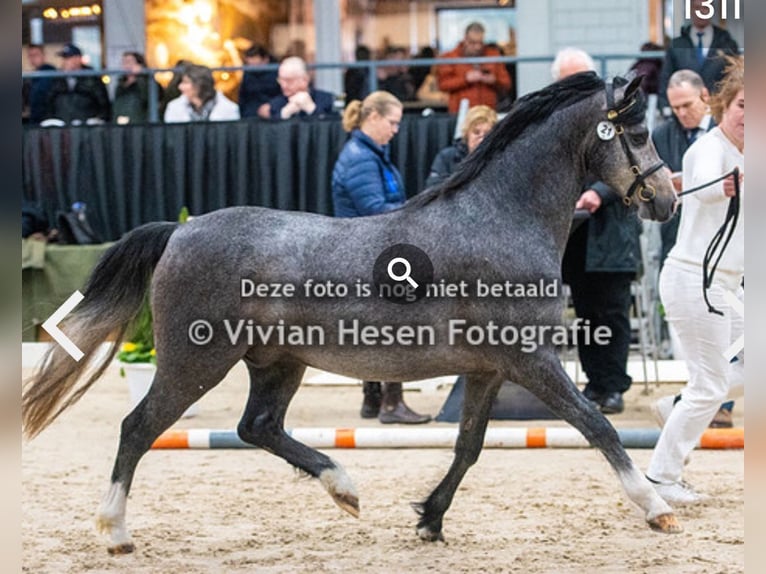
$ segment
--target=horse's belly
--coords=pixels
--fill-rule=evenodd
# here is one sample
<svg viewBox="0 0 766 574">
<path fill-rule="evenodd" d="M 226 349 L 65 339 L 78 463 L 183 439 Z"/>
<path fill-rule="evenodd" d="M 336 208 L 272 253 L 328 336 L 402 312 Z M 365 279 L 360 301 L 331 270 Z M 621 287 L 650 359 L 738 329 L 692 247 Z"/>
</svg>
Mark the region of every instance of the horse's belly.
<svg viewBox="0 0 766 574">
<path fill-rule="evenodd" d="M 498 369 L 501 361 L 488 359 L 485 352 L 475 348 L 461 348 L 437 346 L 427 347 L 362 347 L 344 348 L 336 346 L 317 348 L 292 348 L 288 351 L 291 356 L 308 365 L 319 369 L 362 380 L 401 381 L 417 380 L 447 375 L 471 372 L 485 372 Z"/>
</svg>

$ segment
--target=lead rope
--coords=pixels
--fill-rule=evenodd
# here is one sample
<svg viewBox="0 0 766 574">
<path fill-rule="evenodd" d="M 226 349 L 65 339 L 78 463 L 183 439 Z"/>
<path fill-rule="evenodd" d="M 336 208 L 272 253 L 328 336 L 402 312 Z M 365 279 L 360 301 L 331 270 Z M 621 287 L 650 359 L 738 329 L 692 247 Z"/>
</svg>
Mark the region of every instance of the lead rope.
<svg viewBox="0 0 766 574">
<path fill-rule="evenodd" d="M 740 210 L 740 193 L 739 168 L 735 167 L 731 171 L 712 181 L 677 194 L 680 197 L 700 190 L 732 176 L 734 181 L 735 195 L 730 198 L 725 220 L 713 237 L 706 250 L 703 260 L 703 297 L 708 308 L 708 312 L 723 316 L 723 312 L 715 308 L 709 301 L 708 291 L 711 286 L 715 272 L 736 227 Z M 711 263 L 720 245 L 720 249 L 711 268 Z"/>
<path fill-rule="evenodd" d="M 738 177 L 739 171 L 738 167 L 735 168 L 721 176 L 720 177 L 691 189 L 683 191 L 677 194 L 677 197 L 681 197 L 685 195 L 690 194 L 710 186 L 723 180 L 735 174 L 735 172 Z M 738 189 L 738 178 L 737 180 L 736 186 Z"/>
</svg>

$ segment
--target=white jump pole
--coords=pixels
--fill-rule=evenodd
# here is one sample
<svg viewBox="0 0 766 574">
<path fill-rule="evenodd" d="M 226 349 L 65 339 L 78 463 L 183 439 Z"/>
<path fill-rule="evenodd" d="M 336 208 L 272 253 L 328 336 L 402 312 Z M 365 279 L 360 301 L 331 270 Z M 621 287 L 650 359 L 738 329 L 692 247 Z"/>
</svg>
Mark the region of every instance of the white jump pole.
<svg viewBox="0 0 766 574">
<path fill-rule="evenodd" d="M 368 449 L 417 448 L 453 448 L 458 434 L 458 428 L 378 428 L 350 428 L 310 427 L 287 430 L 289 435 L 312 448 L 364 448 Z M 584 448 L 590 446 L 581 434 L 572 427 L 509 428 L 509 427 L 487 429 L 483 448 Z M 159 437 L 152 448 L 157 449 L 223 449 L 256 448 L 240 439 L 235 430 L 221 429 L 169 430 Z M 707 429 L 696 446 L 705 449 L 744 449 L 744 428 L 728 429 Z M 617 431 L 623 445 L 627 448 L 654 448 L 661 430 L 653 429 L 622 429 Z"/>
</svg>

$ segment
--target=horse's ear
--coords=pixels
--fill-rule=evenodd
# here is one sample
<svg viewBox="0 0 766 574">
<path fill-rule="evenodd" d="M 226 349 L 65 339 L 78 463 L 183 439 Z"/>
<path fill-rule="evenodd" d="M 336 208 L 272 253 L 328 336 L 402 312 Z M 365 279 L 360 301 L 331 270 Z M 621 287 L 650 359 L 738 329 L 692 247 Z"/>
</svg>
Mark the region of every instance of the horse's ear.
<svg viewBox="0 0 766 574">
<path fill-rule="evenodd" d="M 623 99 L 628 100 L 634 96 L 637 91 L 640 87 L 643 79 L 643 75 L 635 74 L 631 79 L 628 75 L 630 81 L 623 94 Z"/>
</svg>

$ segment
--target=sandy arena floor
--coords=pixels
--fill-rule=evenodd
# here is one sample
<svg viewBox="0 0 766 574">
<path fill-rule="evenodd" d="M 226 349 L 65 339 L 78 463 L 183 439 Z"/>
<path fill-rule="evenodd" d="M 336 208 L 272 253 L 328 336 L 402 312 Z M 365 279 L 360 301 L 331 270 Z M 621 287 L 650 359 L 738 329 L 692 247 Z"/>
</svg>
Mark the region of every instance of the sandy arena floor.
<svg viewBox="0 0 766 574">
<path fill-rule="evenodd" d="M 141 460 L 130 496 L 127 518 L 137 549 L 131 556 L 109 557 L 105 539 L 96 532 L 94 516 L 109 479 L 117 445 L 120 422 L 128 407 L 128 389 L 113 367 L 80 402 L 35 439 L 22 445 L 22 534 L 24 571 L 32 573 L 99 572 L 160 573 L 297 573 L 306 572 L 435 573 L 496 572 L 555 573 L 609 572 L 692 573 L 744 572 L 744 453 L 740 451 L 699 451 L 694 454 L 685 478 L 712 498 L 699 506 L 676 511 L 686 531 L 673 537 L 650 532 L 639 509 L 627 499 L 603 456 L 590 449 L 554 450 L 486 450 L 465 478 L 443 523 L 447 543 L 423 543 L 415 534 L 416 515 L 408 503 L 421 500 L 446 472 L 452 457 L 450 450 L 332 450 L 327 453 L 345 466 L 360 493 L 361 517 L 357 520 L 339 510 L 316 480 L 301 478 L 282 460 L 261 451 L 152 451 Z M 303 386 L 288 411 L 288 426 L 370 426 L 378 423 L 357 418 L 362 393 L 359 388 Z M 200 415 L 177 423 L 178 428 L 234 428 L 244 405 L 247 388 L 244 368 L 238 367 L 200 403 Z M 610 418 L 618 426 L 651 427 L 648 405 L 661 394 L 673 392 L 677 387 L 664 386 L 646 397 L 639 383 L 626 395 L 627 412 Z M 407 402 L 417 410 L 437 414 L 450 389 L 430 393 L 407 392 Z M 631 457 L 645 470 L 651 450 L 631 450 Z M 744 425 L 744 399 L 737 401 L 736 425 Z M 525 422 L 492 421 L 491 425 L 530 426 Z"/>
</svg>

